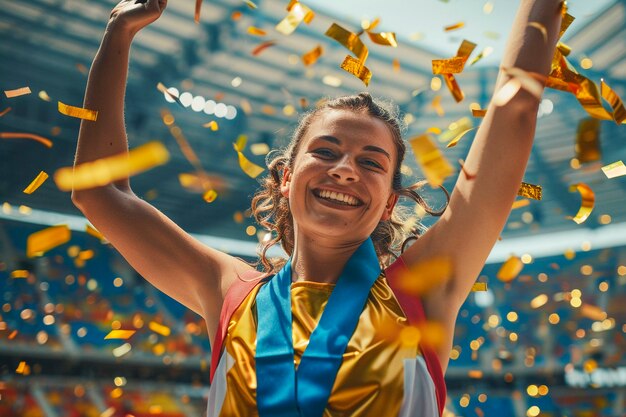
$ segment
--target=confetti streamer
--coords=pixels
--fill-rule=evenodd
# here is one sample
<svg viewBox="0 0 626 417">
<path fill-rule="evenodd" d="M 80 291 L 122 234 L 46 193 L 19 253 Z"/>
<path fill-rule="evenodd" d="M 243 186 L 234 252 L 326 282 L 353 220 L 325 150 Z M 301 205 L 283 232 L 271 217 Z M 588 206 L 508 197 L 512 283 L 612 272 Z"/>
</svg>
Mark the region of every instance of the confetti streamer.
<svg viewBox="0 0 626 417">
<path fill-rule="evenodd" d="M 132 176 L 166 163 L 169 159 L 169 153 L 163 144 L 159 142 L 153 141 L 122 154 L 112 156 L 81 164 L 76 167 L 66 167 L 58 169 L 53 176 L 58 188 L 62 191 L 82 190 L 106 185 Z"/>
<path fill-rule="evenodd" d="M 488 290 L 487 283 L 483 282 L 477 282 L 473 284 L 471 291 L 474 292 L 483 292 Z"/>
<path fill-rule="evenodd" d="M 231 15 L 231 19 L 234 21 L 235 21 L 239 20 L 242 16 L 242 12 L 240 11 L 233 11 Z"/>
<path fill-rule="evenodd" d="M 26 253 L 29 258 L 42 255 L 46 252 L 69 241 L 71 237 L 71 231 L 67 225 L 60 225 L 47 228 L 31 234 L 27 239 L 27 244 Z"/>
<path fill-rule="evenodd" d="M 626 119 L 626 110 L 620 97 L 601 79 L 601 94 L 604 99 L 609 103 L 612 108 L 613 112 L 613 120 L 618 124 L 622 124 Z"/>
<path fill-rule="evenodd" d="M 457 73 L 461 73 L 468 58 L 460 57 L 454 57 L 452 58 L 444 59 L 432 60 L 432 70 L 433 74 Z"/>
<path fill-rule="evenodd" d="M 602 167 L 602 170 L 606 176 L 609 179 L 621 176 L 626 175 L 626 166 L 623 161 L 620 160 L 615 162 L 608 165 Z"/>
<path fill-rule="evenodd" d="M 266 49 L 276 44 L 276 42 L 274 41 L 267 41 L 260 44 L 253 49 L 251 53 L 254 57 L 258 55 Z"/>
<path fill-rule="evenodd" d="M 497 274 L 497 278 L 501 281 L 506 283 L 512 281 L 518 276 L 521 271 L 523 267 L 523 263 L 519 257 L 515 256 L 510 256 L 507 260 L 500 268 Z"/>
<path fill-rule="evenodd" d="M 18 366 L 15 372 L 18 374 L 21 374 L 26 375 L 30 374 L 30 368 L 25 361 L 21 361 Z"/>
<path fill-rule="evenodd" d="M 270 150 L 269 145 L 265 143 L 255 143 L 250 146 L 250 150 L 253 155 L 266 155 Z"/>
<path fill-rule="evenodd" d="M 448 59 L 438 60 L 433 60 L 432 63 L 433 74 L 442 74 L 446 85 L 454 97 L 455 101 L 459 102 L 464 99 L 464 95 L 455 78 L 452 74 L 462 72 L 466 62 L 477 45 L 467 40 L 463 40 L 457 51 L 456 56 Z"/>
<path fill-rule="evenodd" d="M 529 198 L 536 200 L 542 200 L 542 187 L 538 185 L 534 185 L 529 183 L 522 182 L 518 191 L 516 195 Z"/>
<path fill-rule="evenodd" d="M 441 152 L 431 139 L 430 135 L 426 134 L 421 135 L 413 138 L 409 141 L 412 147 L 417 162 L 421 167 L 428 182 L 433 188 L 440 186 L 446 177 L 454 173 L 452 165 L 446 160 Z"/>
<path fill-rule="evenodd" d="M 400 289 L 410 295 L 420 296 L 425 294 L 435 287 L 444 283 L 452 277 L 452 260 L 448 257 L 438 257 L 422 261 L 410 266 L 407 271 L 398 276 L 398 280 L 397 284 Z"/>
<path fill-rule="evenodd" d="M 254 26 L 251 26 L 247 28 L 247 33 L 251 35 L 258 36 L 264 36 L 268 33 L 267 32 L 259 28 Z"/>
<path fill-rule="evenodd" d="M 13 98 L 18 97 L 24 95 L 31 94 L 31 91 L 29 87 L 23 87 L 18 89 L 10 90 L 4 90 L 5 96 L 8 98 Z"/>
<path fill-rule="evenodd" d="M 71 106 L 58 101 L 58 111 L 62 114 L 72 117 L 92 121 L 96 121 L 98 113 L 97 111 Z"/>
<path fill-rule="evenodd" d="M 368 56 L 369 52 L 367 48 L 356 34 L 345 29 L 335 23 L 334 23 L 326 30 L 325 35 L 335 40 L 353 53 L 354 53 L 360 62 L 364 63 Z"/>
<path fill-rule="evenodd" d="M 44 145 L 50 149 L 53 145 L 52 141 L 46 138 L 36 134 L 25 133 L 9 132 L 0 132 L 0 138 L 5 139 L 19 139 L 21 138 L 34 140 Z"/>
<path fill-rule="evenodd" d="M 584 183 L 576 183 L 578 184 L 571 185 L 569 189 L 570 192 L 574 192 L 578 191 L 581 195 L 582 199 L 581 205 L 577 214 L 573 217 L 566 217 L 572 220 L 578 224 L 581 224 L 587 220 L 593 209 L 595 204 L 595 194 L 591 188 Z"/>
<path fill-rule="evenodd" d="M 314 64 L 315 63 L 316 63 L 319 58 L 323 53 L 323 49 L 321 45 L 318 45 L 303 55 L 302 56 L 302 60 L 305 66 L 309 66 Z"/>
<path fill-rule="evenodd" d="M 152 331 L 165 337 L 169 336 L 171 333 L 171 329 L 168 327 L 164 325 L 158 323 L 154 321 L 150 321 L 149 323 L 149 327 Z"/>
<path fill-rule="evenodd" d="M 133 336 L 136 332 L 136 330 L 127 330 L 120 329 L 116 330 L 111 330 L 104 338 L 105 340 L 114 339 L 124 339 L 124 340 L 128 339 Z"/>
<path fill-rule="evenodd" d="M 576 157 L 580 163 L 586 163 L 601 160 L 600 135 L 600 120 L 593 118 L 588 118 L 580 121 L 578 125 L 575 149 Z"/>
<path fill-rule="evenodd" d="M 366 86 L 368 86 L 372 76 L 371 71 L 360 61 L 354 58 L 349 55 L 347 55 L 344 60 L 340 67 L 346 71 L 360 79 Z"/>
<path fill-rule="evenodd" d="M 368 30 L 367 33 L 371 41 L 376 44 L 386 46 L 396 47 L 398 46 L 395 33 L 393 32 L 387 32 L 373 33 Z"/>
<path fill-rule="evenodd" d="M 447 26 L 444 27 L 444 31 L 448 32 L 460 29 L 464 27 L 465 25 L 465 23 L 461 21 L 462 22 L 460 22 Z"/>
<path fill-rule="evenodd" d="M 240 135 L 237 140 L 233 145 L 234 148 L 238 155 L 239 163 L 240 167 L 246 174 L 252 178 L 255 178 L 263 172 L 265 169 L 257 165 L 248 160 L 243 154 L 247 140 L 247 137 L 244 135 Z"/>
<path fill-rule="evenodd" d="M 285 35 L 289 35 L 294 32 L 301 22 L 310 23 L 315 15 L 311 9 L 299 2 L 295 1 L 290 3 L 287 9 L 288 13 L 284 19 L 276 25 L 275 29 L 279 32 Z"/>
<path fill-rule="evenodd" d="M 37 176 L 23 191 L 26 194 L 31 194 L 35 191 L 47 180 L 48 176 L 47 172 L 41 171 L 40 172 Z"/>
<path fill-rule="evenodd" d="M 7 108 L 0 112 L 0 117 L 2 117 L 11 111 L 12 109 L 11 107 L 7 107 Z"/>
</svg>

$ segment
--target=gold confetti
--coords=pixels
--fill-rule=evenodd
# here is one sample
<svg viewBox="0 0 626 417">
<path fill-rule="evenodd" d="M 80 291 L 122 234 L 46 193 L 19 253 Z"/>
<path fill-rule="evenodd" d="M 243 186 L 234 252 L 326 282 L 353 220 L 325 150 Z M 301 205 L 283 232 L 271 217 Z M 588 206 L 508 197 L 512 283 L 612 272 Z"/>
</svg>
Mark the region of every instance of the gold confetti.
<svg viewBox="0 0 626 417">
<path fill-rule="evenodd" d="M 107 240 L 104 236 L 104 235 L 91 225 L 87 224 L 85 229 L 86 233 L 100 240 L 102 243 L 107 242 Z"/>
<path fill-rule="evenodd" d="M 43 255 L 46 252 L 69 241 L 71 237 L 71 231 L 67 225 L 60 225 L 56 226 L 53 226 L 36 232 L 29 235 L 27 239 L 27 244 L 26 255 L 30 258 Z"/>
<path fill-rule="evenodd" d="M 488 56 L 493 52 L 493 48 L 488 46 L 489 47 L 484 48 L 471 62 L 470 65 L 474 65 L 475 64 L 482 59 L 487 57 Z"/>
<path fill-rule="evenodd" d="M 29 274 L 29 271 L 27 270 L 15 270 L 11 272 L 10 277 L 14 279 L 27 278 L 28 278 Z"/>
<path fill-rule="evenodd" d="M 302 60 L 305 66 L 309 66 L 314 64 L 319 58 L 323 53 L 323 49 L 321 45 L 318 45 L 303 55 L 302 56 Z"/>
<path fill-rule="evenodd" d="M 194 22 L 197 24 L 199 24 L 200 19 L 200 15 L 201 11 L 202 0 L 196 0 L 195 6 L 194 17 Z"/>
<path fill-rule="evenodd" d="M 92 121 L 96 121 L 97 119 L 98 112 L 96 111 L 67 105 L 59 101 L 58 102 L 58 111 L 62 114 L 72 117 Z"/>
<path fill-rule="evenodd" d="M 169 152 L 161 142 L 152 141 L 138 147 L 126 153 L 112 156 L 81 164 L 76 167 L 66 167 L 58 169 L 54 175 L 54 180 L 61 191 L 82 190 L 106 185 L 112 182 L 127 178 L 166 163 L 169 159 Z"/>
<path fill-rule="evenodd" d="M 218 196 L 216 191 L 212 189 L 207 191 L 203 194 L 203 198 L 206 202 L 210 203 L 214 201 L 217 197 Z"/>
<path fill-rule="evenodd" d="M 0 112 L 0 117 L 2 117 L 11 111 L 12 109 L 11 107 L 7 107 L 7 108 Z"/>
<path fill-rule="evenodd" d="M 267 41 L 260 44 L 254 48 L 251 52 L 253 56 L 257 56 L 258 55 L 266 49 L 276 44 L 276 42 L 274 41 Z"/>
<path fill-rule="evenodd" d="M 258 36 L 264 36 L 268 33 L 267 32 L 261 29 L 254 26 L 251 26 L 247 28 L 247 33 L 251 35 Z"/>
<path fill-rule="evenodd" d="M 242 16 L 242 12 L 240 11 L 233 11 L 231 14 L 231 18 L 234 22 L 235 21 L 239 20 Z"/>
<path fill-rule="evenodd" d="M 476 118 L 484 118 L 486 114 L 487 110 L 485 109 L 472 109 L 472 116 Z"/>
<path fill-rule="evenodd" d="M 252 108 L 250 102 L 246 99 L 241 99 L 240 101 L 240 105 L 245 114 L 248 115 L 252 114 Z"/>
<path fill-rule="evenodd" d="M 265 143 L 255 143 L 250 146 L 250 150 L 253 155 L 266 155 L 270 150 L 269 145 Z"/>
<path fill-rule="evenodd" d="M 464 65 L 476 46 L 477 45 L 467 40 L 463 40 L 457 51 L 456 56 L 448 59 L 438 60 L 433 60 L 432 63 L 433 74 L 443 74 L 445 83 L 456 101 L 459 102 L 465 97 L 452 73 L 459 73 L 464 69 Z"/>
<path fill-rule="evenodd" d="M 518 191 L 516 195 L 529 198 L 536 200 L 542 200 L 542 187 L 539 185 L 535 185 L 528 183 L 522 182 Z"/>
<path fill-rule="evenodd" d="M 609 179 L 621 176 L 626 175 L 626 166 L 623 161 L 620 160 L 615 162 L 608 165 L 602 167 L 602 170 L 606 176 Z"/>
<path fill-rule="evenodd" d="M 215 121 L 211 121 L 202 125 L 204 126 L 202 127 L 209 128 L 213 131 L 217 131 L 219 128 L 219 126 L 217 122 Z"/>
<path fill-rule="evenodd" d="M 510 256 L 507 260 L 500 268 L 497 274 L 498 279 L 504 282 L 509 282 L 516 278 L 519 274 L 523 268 L 523 264 L 520 258 L 516 256 Z"/>
<path fill-rule="evenodd" d="M 400 275 L 397 283 L 399 288 L 408 294 L 419 296 L 425 294 L 433 288 L 438 286 L 448 281 L 452 276 L 452 263 L 450 257 L 438 257 L 425 260 L 409 266 L 408 270 Z"/>
<path fill-rule="evenodd" d="M 45 90 L 41 90 L 38 94 L 39 98 L 44 101 L 49 102 L 51 101 L 51 99 L 48 94 Z"/>
<path fill-rule="evenodd" d="M 168 327 L 164 325 L 158 323 L 154 321 L 150 321 L 149 324 L 149 328 L 154 332 L 161 335 L 166 337 L 170 335 L 171 331 L 172 330 Z"/>
<path fill-rule="evenodd" d="M 593 118 L 588 118 L 580 121 L 578 125 L 575 150 L 576 152 L 576 157 L 580 163 L 585 163 L 601 160 L 600 137 L 600 120 Z"/>
<path fill-rule="evenodd" d="M 368 87 L 372 75 L 370 70 L 360 61 L 354 58 L 349 55 L 347 55 L 344 60 L 340 67 L 346 71 L 360 79 Z"/>
<path fill-rule="evenodd" d="M 446 160 L 441 152 L 431 139 L 430 135 L 426 134 L 422 134 L 409 140 L 411 145 L 418 164 L 419 164 L 429 184 L 433 187 L 437 187 L 441 185 L 446 177 L 454 173 L 452 165 Z"/>
<path fill-rule="evenodd" d="M 392 62 L 393 71 L 397 73 L 400 72 L 401 68 L 400 62 L 398 59 L 394 59 Z"/>
<path fill-rule="evenodd" d="M 431 127 L 426 130 L 426 133 L 432 133 L 436 135 L 438 135 L 442 133 L 441 129 L 437 127 Z"/>
<path fill-rule="evenodd" d="M 395 33 L 393 32 L 387 32 L 373 33 L 368 30 L 367 33 L 371 41 L 376 44 L 386 46 L 396 47 L 398 46 Z"/>
<path fill-rule="evenodd" d="M 163 84 L 160 82 L 158 82 L 157 87 L 158 90 L 169 97 L 181 106 L 184 107 L 184 106 L 180 100 L 178 95 L 176 95 L 169 91 L 167 87 Z"/>
<path fill-rule="evenodd" d="M 512 205 L 512 210 L 523 207 L 527 206 L 530 204 L 530 200 L 526 199 L 516 200 Z"/>
<path fill-rule="evenodd" d="M 433 74 L 457 73 L 461 73 L 468 58 L 462 57 L 452 57 L 454 58 L 432 60 L 432 70 Z"/>
<path fill-rule="evenodd" d="M 479 370 L 472 370 L 468 371 L 468 377 L 474 379 L 481 379 L 483 376 L 483 371 Z"/>
<path fill-rule="evenodd" d="M 287 9 L 288 13 L 284 19 L 276 25 L 275 29 L 279 32 L 285 35 L 289 35 L 294 32 L 301 22 L 310 23 L 315 14 L 311 9 L 299 2 L 295 1 L 290 3 Z"/>
<path fill-rule="evenodd" d="M 435 110 L 438 115 L 438 116 L 442 117 L 446 114 L 441 104 L 441 97 L 442 96 L 438 95 L 433 98 L 431 105 Z"/>
<path fill-rule="evenodd" d="M 345 29 L 334 22 L 325 33 L 325 35 L 335 40 L 353 53 L 354 53 L 358 60 L 363 63 L 366 61 L 369 53 L 368 49 L 356 34 Z"/>
<path fill-rule="evenodd" d="M 45 182 L 48 177 L 47 173 L 41 170 L 37 177 L 22 191 L 26 194 L 31 194 L 35 191 Z"/>
<path fill-rule="evenodd" d="M 587 184 L 583 183 L 576 183 L 578 184 L 571 185 L 569 189 L 570 192 L 574 192 L 578 191 L 580 193 L 582 200 L 581 205 L 577 214 L 573 217 L 567 217 L 572 220 L 578 224 L 582 224 L 588 218 L 592 211 L 594 207 L 595 203 L 595 194 L 591 188 Z"/>
<path fill-rule="evenodd" d="M 243 0 L 246 5 L 251 9 L 257 9 L 258 7 L 255 3 L 249 0 Z"/>
<path fill-rule="evenodd" d="M 487 283 L 485 282 L 477 282 L 473 284 L 471 291 L 474 292 L 483 292 L 488 290 Z"/>
<path fill-rule="evenodd" d="M 438 138 L 439 142 L 446 143 L 451 141 L 461 133 L 473 127 L 473 121 L 468 117 L 463 117 L 449 124 L 448 129 L 439 135 Z"/>
<path fill-rule="evenodd" d="M 124 339 L 124 340 L 128 339 L 133 336 L 136 332 L 136 330 L 127 330 L 120 329 L 116 330 L 111 330 L 104 338 L 105 340 L 112 339 Z"/>
<path fill-rule="evenodd" d="M 233 145 L 234 148 L 238 155 L 239 163 L 240 167 L 246 174 L 252 178 L 255 178 L 263 172 L 265 169 L 257 165 L 248 160 L 243 154 L 247 140 L 247 137 L 244 135 L 240 135 L 237 140 Z"/>
<path fill-rule="evenodd" d="M 604 99 L 609 103 L 612 108 L 613 112 L 613 120 L 618 124 L 622 124 L 626 119 L 626 110 L 620 97 L 601 79 L 601 94 Z"/>
<path fill-rule="evenodd" d="M 449 148 L 456 146 L 457 143 L 469 132 L 477 128 L 478 127 L 475 127 L 471 128 L 464 130 L 458 134 L 457 135 L 457 136 L 448 143 L 446 147 Z"/>
<path fill-rule="evenodd" d="M 465 25 L 465 23 L 461 21 L 462 22 L 460 22 L 447 26 L 444 27 L 444 31 L 448 32 L 460 29 L 464 27 Z"/>
<path fill-rule="evenodd" d="M 14 330 L 9 334 L 8 338 L 9 340 L 13 340 L 17 335 L 18 334 L 18 330 Z"/>
<path fill-rule="evenodd" d="M 4 92 L 7 98 L 13 98 L 24 95 L 31 94 L 31 91 L 29 87 L 23 87 L 18 89 L 10 90 L 5 90 Z"/>
<path fill-rule="evenodd" d="M 542 24 L 538 22 L 533 21 L 528 23 L 528 26 L 536 29 L 540 31 L 543 37 L 544 43 L 547 43 L 548 39 L 548 35 L 546 27 Z"/>
<path fill-rule="evenodd" d="M 30 368 L 28 364 L 24 361 L 21 361 L 18 366 L 15 372 L 18 374 L 21 374 L 26 375 L 30 374 Z"/>
<path fill-rule="evenodd" d="M 0 138 L 5 139 L 19 139 L 21 138 L 34 140 L 44 145 L 49 148 L 51 148 L 53 144 L 51 140 L 36 134 L 27 133 L 7 132 L 0 132 Z"/>
</svg>

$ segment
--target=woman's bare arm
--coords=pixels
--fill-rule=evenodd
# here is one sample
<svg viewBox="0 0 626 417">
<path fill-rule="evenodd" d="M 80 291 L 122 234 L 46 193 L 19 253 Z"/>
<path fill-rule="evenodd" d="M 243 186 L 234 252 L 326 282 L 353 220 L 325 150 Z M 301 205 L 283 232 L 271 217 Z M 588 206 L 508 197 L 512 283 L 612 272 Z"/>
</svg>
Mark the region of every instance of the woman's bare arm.
<svg viewBox="0 0 626 417">
<path fill-rule="evenodd" d="M 406 263 L 410 264 L 438 256 L 449 256 L 453 262 L 454 276 L 445 284 L 424 296 L 426 314 L 430 319 L 439 321 L 445 326 L 448 338 L 439 355 L 444 369 L 447 365 L 456 318 L 459 309 L 467 297 L 491 250 L 504 226 L 522 179 L 531 150 L 534 136 L 539 100 L 522 89 L 505 105 L 500 107 L 490 104 L 485 117 L 478 130 L 464 165 L 466 171 L 475 176 L 471 180 L 460 174 L 454 188 L 448 208 L 442 217 L 430 230 L 402 255 Z M 561 0 L 521 0 L 501 65 L 505 68 L 517 67 L 525 71 L 548 75 L 556 43 L 561 19 Z M 547 29 L 547 41 L 537 27 L 527 26 L 531 22 L 538 22 Z M 509 77 L 501 71 L 496 84 L 496 93 Z"/>
<path fill-rule="evenodd" d="M 132 191 L 127 178 L 103 187 L 72 192 L 72 201 L 141 275 L 158 288 L 205 318 L 212 337 L 215 331 L 224 293 L 236 275 L 250 268 L 247 264 L 229 255 L 207 247 L 189 235 L 153 206 L 138 197 Z M 97 122 L 82 121 L 79 135 L 75 161 L 76 165 L 116 154 L 128 152 L 128 147 L 123 115 L 130 46 L 134 35 L 142 28 L 159 18 L 166 5 L 166 0 L 148 0 L 144 3 L 134 0 L 123 0 L 114 8 L 100 47 L 91 67 L 83 107 L 99 111 Z"/>
</svg>

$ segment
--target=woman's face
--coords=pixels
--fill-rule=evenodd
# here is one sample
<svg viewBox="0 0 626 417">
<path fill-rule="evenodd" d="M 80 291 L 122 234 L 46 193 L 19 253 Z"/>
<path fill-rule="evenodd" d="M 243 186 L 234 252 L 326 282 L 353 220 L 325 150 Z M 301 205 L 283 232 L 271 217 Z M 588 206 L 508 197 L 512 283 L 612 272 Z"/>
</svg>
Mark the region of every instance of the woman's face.
<svg viewBox="0 0 626 417">
<path fill-rule="evenodd" d="M 328 109 L 315 116 L 301 142 L 292 169 L 285 169 L 281 189 L 282 194 L 288 198 L 295 231 L 311 237 L 316 236 L 337 237 L 347 241 L 361 241 L 369 237 L 379 222 L 389 218 L 398 197 L 392 192 L 392 180 L 397 161 L 397 152 L 392 135 L 384 121 L 368 115 L 347 110 Z"/>
</svg>

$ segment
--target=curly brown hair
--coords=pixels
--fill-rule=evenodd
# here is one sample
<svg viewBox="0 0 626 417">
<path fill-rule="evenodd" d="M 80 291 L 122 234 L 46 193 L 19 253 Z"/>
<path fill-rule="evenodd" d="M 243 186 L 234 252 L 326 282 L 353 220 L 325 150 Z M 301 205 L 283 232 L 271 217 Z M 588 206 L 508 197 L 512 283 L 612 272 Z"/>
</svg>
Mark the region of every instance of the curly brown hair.
<svg viewBox="0 0 626 417">
<path fill-rule="evenodd" d="M 356 95 L 343 96 L 325 101 L 316 108 L 305 113 L 301 117 L 288 146 L 284 149 L 271 152 L 267 159 L 269 175 L 261 180 L 261 187 L 254 195 L 251 205 L 252 213 L 256 221 L 261 227 L 270 232 L 272 237 L 261 244 L 259 262 L 267 273 L 275 273 L 285 264 L 285 259 L 268 259 L 266 255 L 269 248 L 279 242 L 286 253 L 291 257 L 294 246 L 294 232 L 293 221 L 287 198 L 283 196 L 280 190 L 282 172 L 285 167 L 292 169 L 301 142 L 313 120 L 325 110 L 347 110 L 375 117 L 385 122 L 392 135 L 398 156 L 393 176 L 392 185 L 393 191 L 399 196 L 408 197 L 421 206 L 426 213 L 435 216 L 442 215 L 448 203 L 440 210 L 433 210 L 417 192 L 427 181 L 421 181 L 406 187 L 402 186 L 401 166 L 406 150 L 406 146 L 402 138 L 402 124 L 400 120 L 398 107 L 392 103 L 373 98 L 369 93 L 363 92 Z M 381 265 L 386 266 L 404 250 L 408 242 L 416 239 L 427 229 L 419 220 L 407 228 L 408 213 L 397 205 L 388 220 L 380 221 L 371 236 Z M 441 187 L 448 202 L 449 195 L 445 188 Z"/>
</svg>

